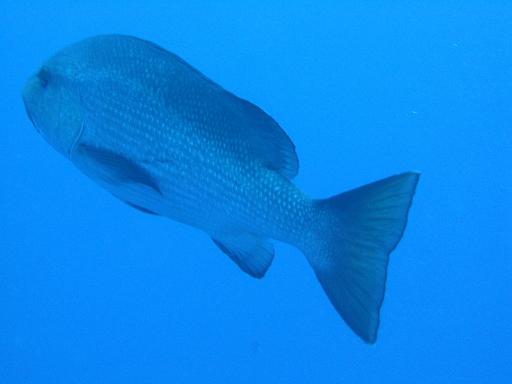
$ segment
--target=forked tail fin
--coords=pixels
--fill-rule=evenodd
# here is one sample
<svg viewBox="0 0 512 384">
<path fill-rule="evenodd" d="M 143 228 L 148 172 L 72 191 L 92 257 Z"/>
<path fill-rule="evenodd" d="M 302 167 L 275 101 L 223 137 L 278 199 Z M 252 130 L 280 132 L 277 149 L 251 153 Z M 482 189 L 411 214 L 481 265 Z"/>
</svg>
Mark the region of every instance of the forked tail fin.
<svg viewBox="0 0 512 384">
<path fill-rule="evenodd" d="M 315 201 L 318 215 L 318 234 L 314 244 L 308 244 L 306 255 L 327 295 L 335 308 L 355 333 L 368 343 L 375 343 L 379 324 L 379 314 L 384 295 L 389 255 L 397 245 L 403 234 L 407 221 L 408 213 L 419 177 L 418 173 L 411 172 L 393 176 L 329 198 Z"/>
</svg>

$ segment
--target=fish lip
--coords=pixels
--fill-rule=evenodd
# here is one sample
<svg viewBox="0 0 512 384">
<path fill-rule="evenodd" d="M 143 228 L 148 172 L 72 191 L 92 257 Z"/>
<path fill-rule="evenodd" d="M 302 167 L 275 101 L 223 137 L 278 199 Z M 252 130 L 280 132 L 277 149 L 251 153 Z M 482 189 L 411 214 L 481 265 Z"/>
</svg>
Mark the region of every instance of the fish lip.
<svg viewBox="0 0 512 384">
<path fill-rule="evenodd" d="M 35 122 L 35 121 L 29 108 L 28 108 L 26 100 L 24 98 L 24 105 L 26 113 L 33 126 L 37 128 Z"/>
<path fill-rule="evenodd" d="M 27 81 L 22 91 L 22 98 L 27 115 L 34 126 L 36 126 L 34 115 L 30 107 L 34 105 L 31 101 L 33 92 L 38 88 L 36 87 L 41 87 L 41 82 L 37 74 L 33 74 Z"/>
<path fill-rule="evenodd" d="M 26 90 L 27 86 L 24 91 L 22 97 L 25 110 L 27 116 L 36 130 L 40 133 L 40 131 L 38 127 L 37 126 L 35 118 L 30 108 L 29 107 L 29 103 L 27 99 Z"/>
</svg>

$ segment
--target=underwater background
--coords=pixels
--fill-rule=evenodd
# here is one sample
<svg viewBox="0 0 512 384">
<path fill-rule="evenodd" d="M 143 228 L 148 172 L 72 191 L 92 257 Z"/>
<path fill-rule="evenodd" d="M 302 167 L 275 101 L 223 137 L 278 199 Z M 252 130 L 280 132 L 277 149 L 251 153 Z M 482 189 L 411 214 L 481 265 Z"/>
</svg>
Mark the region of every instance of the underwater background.
<svg viewBox="0 0 512 384">
<path fill-rule="evenodd" d="M 507 1 L 384 2 L 192 1 L 2 1 L 0 5 L 0 106 L 1 110 L 0 173 L 0 383 L 469 383 L 504 383 L 512 379 L 512 3 Z M 368 346 L 355 336 L 332 307 L 302 253 L 288 245 L 276 244 L 276 260 L 263 280 L 251 279 L 213 245 L 209 237 L 197 230 L 131 209 L 86 178 L 38 135 L 26 115 L 21 98 L 22 85 L 44 60 L 68 44 L 101 33 L 126 33 L 150 40 L 177 54 L 225 88 L 263 108 L 278 121 L 296 145 L 300 163 L 297 185 L 314 197 L 327 197 L 403 171 L 416 170 L 422 173 L 403 240 L 391 256 L 377 344 Z"/>
</svg>

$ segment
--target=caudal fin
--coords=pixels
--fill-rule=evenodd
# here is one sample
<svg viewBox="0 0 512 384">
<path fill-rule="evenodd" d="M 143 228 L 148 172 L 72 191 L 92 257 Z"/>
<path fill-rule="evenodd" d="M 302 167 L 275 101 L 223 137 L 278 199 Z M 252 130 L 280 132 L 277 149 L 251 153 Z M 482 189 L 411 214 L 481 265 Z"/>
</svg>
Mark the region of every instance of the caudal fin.
<svg viewBox="0 0 512 384">
<path fill-rule="evenodd" d="M 379 323 L 379 315 L 384 295 L 389 255 L 397 245 L 403 234 L 407 221 L 408 213 L 419 177 L 419 173 L 403 173 L 361 187 L 327 199 L 314 201 L 318 214 L 318 233 L 316 243 L 309 245 L 306 255 L 327 295 L 336 309 L 354 332 L 366 342 L 372 343 L 376 341 Z"/>
</svg>

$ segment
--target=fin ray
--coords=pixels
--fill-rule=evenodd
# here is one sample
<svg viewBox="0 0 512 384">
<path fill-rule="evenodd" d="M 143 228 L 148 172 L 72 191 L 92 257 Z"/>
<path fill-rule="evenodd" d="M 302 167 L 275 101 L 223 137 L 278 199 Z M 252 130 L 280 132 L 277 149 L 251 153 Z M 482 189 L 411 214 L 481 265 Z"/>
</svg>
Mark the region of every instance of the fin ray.
<svg viewBox="0 0 512 384">
<path fill-rule="evenodd" d="M 317 200 L 315 204 L 320 214 L 319 228 L 324 228 L 317 243 L 308 248 L 306 255 L 329 299 L 339 313 L 356 334 L 369 344 L 376 341 L 380 318 L 380 310 L 384 296 L 389 255 L 395 248 L 403 235 L 407 221 L 408 213 L 419 177 L 418 173 L 405 173 L 384 179 L 324 200 Z"/>
</svg>

